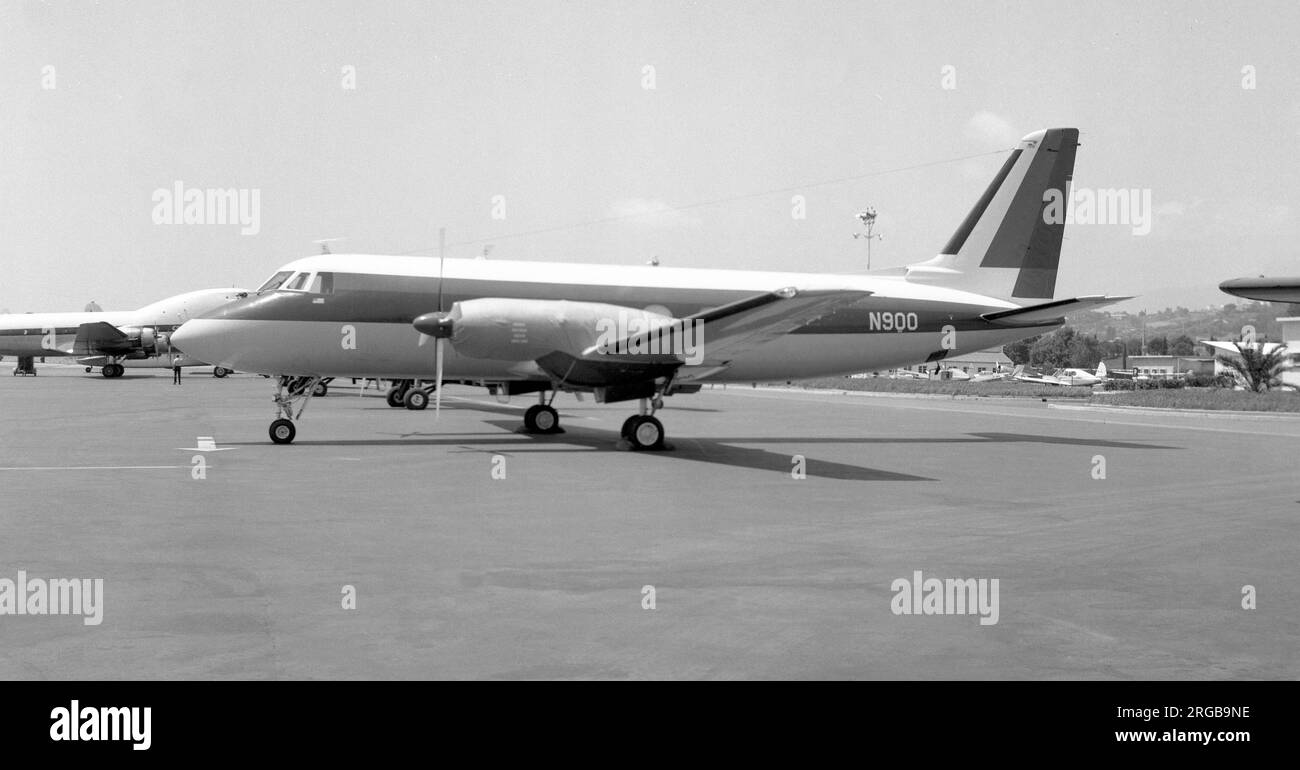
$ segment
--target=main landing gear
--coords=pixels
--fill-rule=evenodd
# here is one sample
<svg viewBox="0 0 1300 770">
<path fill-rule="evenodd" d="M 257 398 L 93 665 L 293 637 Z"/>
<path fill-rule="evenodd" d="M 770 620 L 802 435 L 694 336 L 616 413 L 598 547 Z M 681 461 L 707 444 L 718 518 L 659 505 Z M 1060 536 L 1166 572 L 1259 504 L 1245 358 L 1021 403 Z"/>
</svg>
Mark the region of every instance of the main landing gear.
<svg viewBox="0 0 1300 770">
<path fill-rule="evenodd" d="M 622 449 L 662 451 L 670 448 L 665 439 L 665 431 L 661 422 L 654 416 L 654 412 L 663 407 L 662 395 L 657 394 L 650 398 L 640 398 L 639 412 L 626 420 L 621 428 L 619 445 Z M 549 400 L 544 391 L 539 393 L 539 403 L 530 407 L 524 414 L 524 432 L 531 434 L 555 434 L 564 432 L 560 426 L 558 413 L 550 404 L 556 394 L 553 390 Z"/>
<path fill-rule="evenodd" d="M 523 433 L 543 435 L 560 434 L 566 432 L 559 426 L 559 414 L 550 404 L 554 400 L 556 392 L 552 390 L 548 400 L 546 390 L 538 390 L 538 403 L 528 408 L 524 415 Z"/>
<path fill-rule="evenodd" d="M 660 395 L 655 395 L 652 399 L 641 398 L 638 414 L 629 417 L 624 423 L 621 430 L 621 440 L 627 442 L 628 448 L 635 450 L 664 450 L 669 448 L 665 441 L 665 432 L 662 423 L 652 415 L 664 405 Z"/>
<path fill-rule="evenodd" d="M 390 407 L 399 408 L 404 406 L 408 409 L 415 410 L 422 410 L 428 407 L 432 391 L 437 387 L 427 388 L 418 387 L 415 380 L 399 380 L 394 382 L 386 395 L 386 402 Z"/>
<path fill-rule="evenodd" d="M 106 378 L 117 378 L 123 376 L 125 369 L 123 365 L 115 363 L 108 363 L 103 365 L 101 372 L 102 376 Z"/>
<path fill-rule="evenodd" d="M 273 421 L 269 427 L 269 435 L 274 444 L 290 444 L 296 436 L 295 420 L 299 419 L 307 404 L 313 396 L 324 395 L 325 387 L 323 377 L 292 377 L 282 376 L 277 379 L 277 390 L 273 399 L 276 406 L 276 411 L 283 416 Z M 301 402 L 295 415 L 294 404 Z"/>
</svg>

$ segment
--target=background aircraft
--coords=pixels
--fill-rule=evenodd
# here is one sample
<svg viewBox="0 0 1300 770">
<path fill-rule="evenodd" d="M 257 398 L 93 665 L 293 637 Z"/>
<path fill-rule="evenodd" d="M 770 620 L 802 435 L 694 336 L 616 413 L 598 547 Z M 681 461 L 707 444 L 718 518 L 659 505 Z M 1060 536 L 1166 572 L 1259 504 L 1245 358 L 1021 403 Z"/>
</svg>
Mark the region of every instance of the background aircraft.
<svg viewBox="0 0 1300 770">
<path fill-rule="evenodd" d="M 921 263 L 859 276 L 356 255 L 320 255 L 288 263 L 254 294 L 185 324 L 173 338 L 182 349 L 217 364 L 242 371 L 281 375 L 276 399 L 281 415 L 268 430 L 274 443 L 290 443 L 315 383 L 328 376 L 402 378 L 479 383 L 505 394 L 538 392 L 540 401 L 525 413 L 525 428 L 536 433 L 558 431 L 558 415 L 544 395 L 560 391 L 593 392 L 599 402 L 639 401 L 639 411 L 624 423 L 622 437 L 633 449 L 664 448 L 664 427 L 653 415 L 669 394 L 698 390 L 702 383 L 774 381 L 887 369 L 1008 343 L 1061 325 L 1068 311 L 1112 304 L 1128 297 L 1091 296 L 1053 301 L 1065 217 L 1051 214 L 1047 198 L 1063 200 L 1073 169 L 1079 131 L 1064 127 L 1025 136 L 937 257 Z M 410 387 L 398 395 L 409 408 L 424 408 L 430 393 Z"/>
<path fill-rule="evenodd" d="M 169 336 L 186 321 L 234 300 L 246 292 L 240 288 L 202 290 L 176 295 L 133 311 L 101 312 L 32 313 L 0 315 L 0 355 L 23 358 L 48 357 L 70 357 L 88 367 L 100 366 L 105 378 L 121 377 L 125 367 L 172 367 L 178 359 L 182 366 L 206 365 L 204 361 L 183 354 L 170 345 Z"/>
<path fill-rule="evenodd" d="M 1262 301 L 1285 303 L 1300 303 L 1300 277 L 1261 277 L 1255 278 L 1241 278 L 1229 280 L 1220 284 L 1219 288 L 1224 292 L 1235 296 Z"/>
<path fill-rule="evenodd" d="M 1012 378 L 1018 381 L 1052 385 L 1071 386 L 1090 386 L 1098 384 L 1107 379 L 1104 363 L 1099 365 L 1096 372 L 1092 373 L 1080 368 L 1058 368 L 1049 375 L 1026 372 L 1023 366 L 1017 366 Z"/>
</svg>

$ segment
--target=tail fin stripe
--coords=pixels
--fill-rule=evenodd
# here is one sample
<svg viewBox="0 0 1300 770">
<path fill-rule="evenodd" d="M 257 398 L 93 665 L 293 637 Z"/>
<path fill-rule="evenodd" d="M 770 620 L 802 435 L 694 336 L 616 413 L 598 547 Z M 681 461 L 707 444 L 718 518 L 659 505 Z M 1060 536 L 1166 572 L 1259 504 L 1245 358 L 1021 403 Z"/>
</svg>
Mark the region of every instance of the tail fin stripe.
<svg viewBox="0 0 1300 770">
<path fill-rule="evenodd" d="M 951 237 L 940 253 L 944 255 L 956 255 L 980 219 L 1021 155 L 1022 150 L 1017 148 L 1010 155 L 980 199 Z"/>
</svg>

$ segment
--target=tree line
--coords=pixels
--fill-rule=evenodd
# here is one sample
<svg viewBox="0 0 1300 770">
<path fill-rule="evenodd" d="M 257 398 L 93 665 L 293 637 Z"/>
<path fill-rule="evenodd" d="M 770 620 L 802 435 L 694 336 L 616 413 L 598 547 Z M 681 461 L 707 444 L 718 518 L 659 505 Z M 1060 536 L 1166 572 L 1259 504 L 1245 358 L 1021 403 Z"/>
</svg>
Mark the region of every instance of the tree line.
<svg viewBox="0 0 1300 770">
<path fill-rule="evenodd" d="M 1002 350 L 1014 364 L 1046 369 L 1072 367 L 1092 370 L 1104 359 L 1122 358 L 1127 350 L 1127 356 L 1144 355 L 1142 337 L 1137 335 L 1107 340 L 1102 340 L 1091 334 L 1080 334 L 1067 325 L 1051 333 L 1025 339 L 1005 345 Z M 1185 333 L 1172 338 L 1163 335 L 1147 337 L 1145 354 L 1193 357 L 1197 355 L 1197 342 Z"/>
</svg>

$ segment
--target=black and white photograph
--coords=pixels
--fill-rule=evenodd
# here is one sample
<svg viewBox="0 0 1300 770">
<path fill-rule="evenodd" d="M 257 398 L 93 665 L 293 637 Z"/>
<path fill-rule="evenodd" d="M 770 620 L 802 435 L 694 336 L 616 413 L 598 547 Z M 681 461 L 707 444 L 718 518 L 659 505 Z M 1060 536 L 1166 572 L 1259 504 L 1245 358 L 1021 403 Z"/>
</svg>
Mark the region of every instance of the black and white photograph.
<svg viewBox="0 0 1300 770">
<path fill-rule="evenodd" d="M 703 1 L 0 0 L 0 681 L 59 685 L 57 698 L 24 704 L 32 740 L 52 751 L 100 741 L 136 754 L 179 742 L 163 711 L 112 684 L 265 685 L 293 697 L 294 683 L 733 682 L 1223 686 L 1297 681 L 1300 668 L 1300 3 L 1154 0 Z M 1128 698 L 1106 688 L 1089 743 L 1258 744 L 1258 704 L 1218 688 L 1194 697 Z"/>
</svg>

